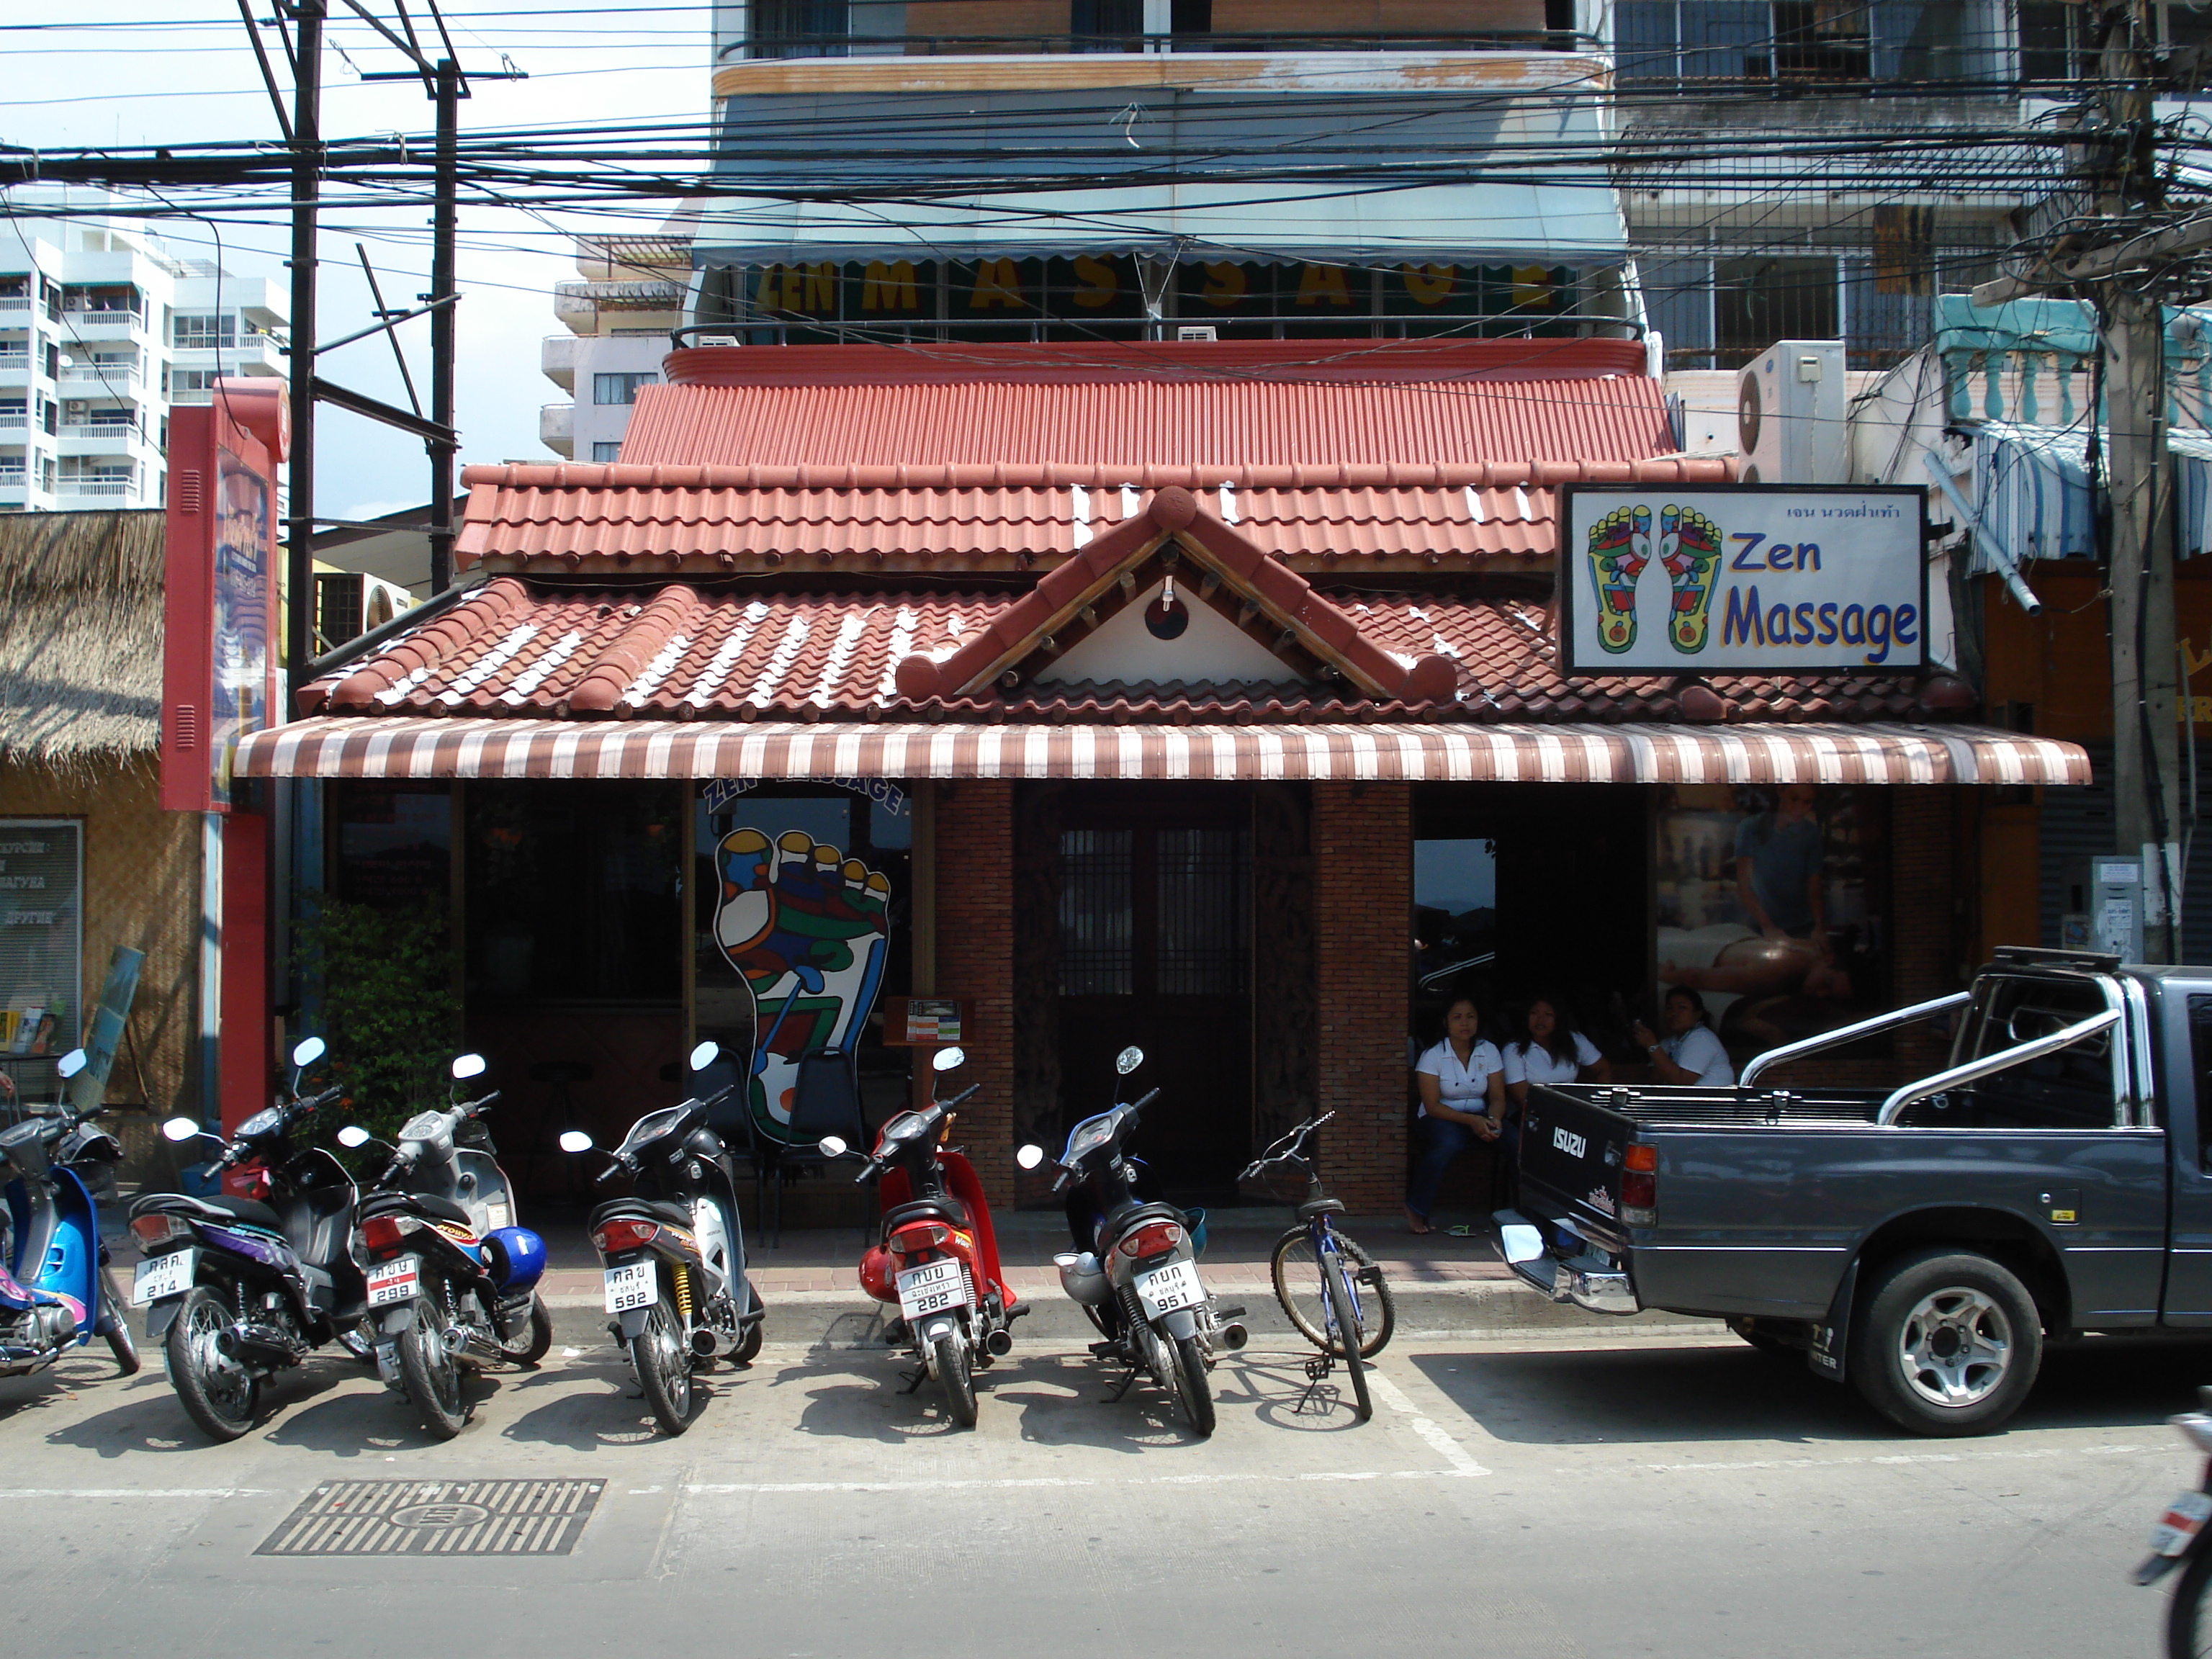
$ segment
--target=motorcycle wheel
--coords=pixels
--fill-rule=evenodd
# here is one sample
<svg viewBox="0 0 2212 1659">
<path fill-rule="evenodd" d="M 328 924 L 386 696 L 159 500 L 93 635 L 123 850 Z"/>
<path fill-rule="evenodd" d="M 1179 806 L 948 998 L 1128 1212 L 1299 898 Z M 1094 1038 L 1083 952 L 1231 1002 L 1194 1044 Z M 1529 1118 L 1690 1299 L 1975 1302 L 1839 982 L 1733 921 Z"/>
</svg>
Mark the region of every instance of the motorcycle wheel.
<svg viewBox="0 0 2212 1659">
<path fill-rule="evenodd" d="M 118 1292 L 111 1268 L 102 1265 L 98 1273 L 99 1312 L 95 1328 L 104 1336 L 122 1376 L 128 1376 L 138 1373 L 143 1364 L 129 1322 L 128 1308 Z"/>
<path fill-rule="evenodd" d="M 1194 1336 L 1172 1340 L 1173 1372 L 1176 1397 L 1194 1431 L 1203 1438 L 1213 1434 L 1217 1421 L 1215 1404 L 1212 1397 L 1204 1352 L 1198 1339 Z"/>
<path fill-rule="evenodd" d="M 447 1347 L 441 1330 L 435 1325 L 428 1304 L 419 1299 L 414 1304 L 414 1319 L 398 1336 L 398 1354 L 406 1395 L 422 1413 L 431 1433 L 441 1441 L 454 1438 L 466 1425 L 472 1413 L 465 1396 L 461 1362 Z"/>
<path fill-rule="evenodd" d="M 1357 1419 L 1364 1423 L 1372 1418 L 1372 1407 L 1367 1369 L 1364 1328 L 1353 1310 L 1352 1295 L 1345 1279 L 1350 1269 L 1348 1262 L 1336 1271 L 1325 1273 L 1323 1286 L 1336 1330 L 1336 1340 L 1333 1351 L 1344 1363 L 1352 1382 Z"/>
<path fill-rule="evenodd" d="M 210 1438 L 219 1443 L 234 1442 L 254 1426 L 260 1381 L 221 1352 L 216 1340 L 233 1321 L 224 1304 L 205 1286 L 197 1286 L 187 1294 L 166 1337 L 166 1354 L 171 1382 L 189 1419 Z"/>
<path fill-rule="evenodd" d="M 680 1436 L 691 1425 L 694 1396 L 691 1367 L 681 1324 L 669 1302 L 663 1298 L 648 1310 L 643 1328 L 629 1342 L 631 1360 L 647 1404 L 662 1429 L 672 1436 Z"/>
<path fill-rule="evenodd" d="M 978 1419 L 978 1406 L 966 1343 L 956 1334 L 939 1338 L 935 1345 L 937 1374 L 953 1417 L 962 1427 L 975 1427 Z"/>
<path fill-rule="evenodd" d="M 2212 1649 L 2212 1616 L 2208 1616 L 2208 1601 L 2212 1601 L 2212 1551 L 2200 1549 L 2187 1561 L 2172 1593 L 2167 1621 L 2166 1650 L 2167 1659 L 2203 1659 Z"/>
<path fill-rule="evenodd" d="M 553 1326 L 550 1313 L 541 1297 L 533 1292 L 528 1321 L 525 1331 L 514 1339 L 501 1343 L 502 1356 L 507 1363 L 521 1367 L 535 1367 L 550 1349 L 553 1337 Z"/>
</svg>

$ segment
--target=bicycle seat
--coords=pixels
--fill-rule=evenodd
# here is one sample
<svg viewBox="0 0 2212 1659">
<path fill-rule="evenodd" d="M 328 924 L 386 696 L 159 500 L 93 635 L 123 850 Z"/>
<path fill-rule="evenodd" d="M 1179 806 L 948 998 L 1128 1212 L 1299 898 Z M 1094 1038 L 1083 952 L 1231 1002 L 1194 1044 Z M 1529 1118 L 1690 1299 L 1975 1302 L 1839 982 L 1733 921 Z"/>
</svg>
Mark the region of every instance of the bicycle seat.
<svg viewBox="0 0 2212 1659">
<path fill-rule="evenodd" d="M 1297 1206 L 1296 1214 L 1299 1220 L 1307 1220 L 1322 1214 L 1342 1214 L 1346 1212 L 1346 1206 L 1342 1201 L 1330 1198 L 1322 1198 L 1306 1201 Z"/>
</svg>

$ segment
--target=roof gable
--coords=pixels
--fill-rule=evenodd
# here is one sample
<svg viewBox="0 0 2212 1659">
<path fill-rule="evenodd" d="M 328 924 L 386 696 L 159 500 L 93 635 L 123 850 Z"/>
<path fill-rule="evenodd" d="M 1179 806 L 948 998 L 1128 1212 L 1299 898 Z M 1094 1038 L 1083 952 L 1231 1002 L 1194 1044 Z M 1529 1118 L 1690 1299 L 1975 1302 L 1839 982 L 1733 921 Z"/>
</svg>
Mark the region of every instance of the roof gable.
<svg viewBox="0 0 2212 1659">
<path fill-rule="evenodd" d="M 1305 683 L 1308 678 L 1236 624 L 1232 616 L 1217 607 L 1170 570 L 1163 573 L 1092 631 L 1037 669 L 1032 678 L 1040 684 L 1101 683 L 1126 684 Z M 1157 629 L 1153 618 L 1153 606 L 1162 608 Z M 1217 584 L 1216 595 L 1229 590 Z"/>
<path fill-rule="evenodd" d="M 1413 659 L 1393 653 L 1364 636 L 1352 617 L 1233 527 L 1205 511 L 1189 489 L 1171 486 L 1156 491 L 1141 513 L 1129 517 L 1052 571 L 986 629 L 946 658 L 913 654 L 896 665 L 896 684 L 901 695 L 917 701 L 972 696 L 994 684 L 1009 689 L 1031 679 L 1097 631 L 1155 584 L 1174 576 L 1186 598 L 1206 605 L 1284 664 L 1293 678 L 1334 680 L 1370 699 L 1427 702 L 1453 696 L 1457 677 L 1449 659 L 1432 653 Z"/>
</svg>

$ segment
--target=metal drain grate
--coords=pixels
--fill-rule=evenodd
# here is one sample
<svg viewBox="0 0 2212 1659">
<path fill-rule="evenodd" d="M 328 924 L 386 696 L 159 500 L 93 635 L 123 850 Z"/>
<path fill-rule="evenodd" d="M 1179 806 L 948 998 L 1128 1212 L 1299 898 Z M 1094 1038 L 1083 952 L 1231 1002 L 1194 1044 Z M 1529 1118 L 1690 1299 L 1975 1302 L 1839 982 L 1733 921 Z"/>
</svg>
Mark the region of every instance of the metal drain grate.
<svg viewBox="0 0 2212 1659">
<path fill-rule="evenodd" d="M 565 1555 L 571 1552 L 605 1487 L 601 1480 L 356 1480 L 328 1482 L 316 1488 L 254 1552 L 258 1555 L 298 1557 L 380 1555 Z"/>
</svg>

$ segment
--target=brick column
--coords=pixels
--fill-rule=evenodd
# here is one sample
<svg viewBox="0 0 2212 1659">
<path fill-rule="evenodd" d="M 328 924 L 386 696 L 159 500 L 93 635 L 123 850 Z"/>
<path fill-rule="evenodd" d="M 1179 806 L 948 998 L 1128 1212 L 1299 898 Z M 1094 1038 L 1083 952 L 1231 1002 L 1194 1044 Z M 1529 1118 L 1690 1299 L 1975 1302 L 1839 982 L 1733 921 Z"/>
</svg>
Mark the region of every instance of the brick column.
<svg viewBox="0 0 2212 1659">
<path fill-rule="evenodd" d="M 970 1000 L 975 1018 L 963 1036 L 969 1063 L 951 1079 L 955 1091 L 980 1082 L 982 1091 L 961 1110 L 954 1139 L 965 1147 L 994 1206 L 1010 1209 L 1013 1202 L 1014 978 L 1013 784 L 1000 780 L 934 784 L 936 850 L 936 991 L 940 995 Z"/>
<path fill-rule="evenodd" d="M 1411 790 L 1406 785 L 1319 783 L 1313 787 L 1312 838 L 1318 1019 L 1317 1066 L 1319 1108 L 1339 1115 L 1323 1133 L 1324 1182 L 1355 1212 L 1394 1213 L 1402 1204 L 1406 1158 L 1412 863 Z"/>
</svg>

